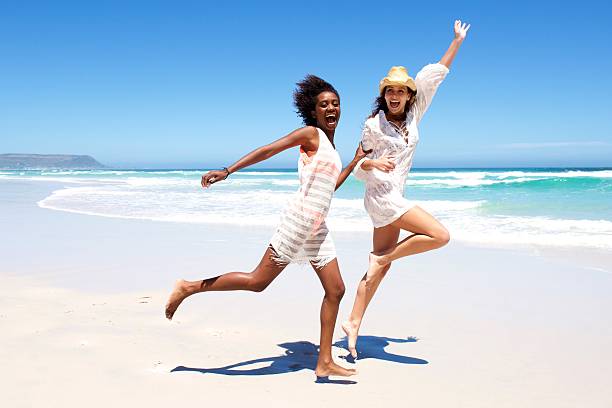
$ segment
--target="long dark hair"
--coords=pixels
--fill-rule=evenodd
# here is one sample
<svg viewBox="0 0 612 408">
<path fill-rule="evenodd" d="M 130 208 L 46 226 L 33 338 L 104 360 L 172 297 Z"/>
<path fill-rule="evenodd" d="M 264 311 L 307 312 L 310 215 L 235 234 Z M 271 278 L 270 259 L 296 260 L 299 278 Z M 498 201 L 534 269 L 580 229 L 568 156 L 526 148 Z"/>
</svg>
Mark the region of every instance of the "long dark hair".
<svg viewBox="0 0 612 408">
<path fill-rule="evenodd" d="M 373 109 L 371 113 L 370 118 L 374 117 L 381 109 L 386 115 L 388 112 L 388 107 L 384 96 L 387 88 L 386 86 L 382 91 L 380 95 L 376 98 L 373 104 Z M 416 101 L 416 96 L 417 92 L 410 89 L 408 90 L 412 91 L 412 96 L 408 100 L 404 109 L 404 114 L 408 111 Z"/>
</svg>

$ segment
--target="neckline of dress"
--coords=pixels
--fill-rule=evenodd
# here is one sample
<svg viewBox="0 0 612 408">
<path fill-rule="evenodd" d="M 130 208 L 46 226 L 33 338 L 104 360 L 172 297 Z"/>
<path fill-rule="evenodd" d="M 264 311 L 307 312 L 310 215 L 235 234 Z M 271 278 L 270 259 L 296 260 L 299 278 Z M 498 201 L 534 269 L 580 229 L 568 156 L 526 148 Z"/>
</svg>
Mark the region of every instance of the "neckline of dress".
<svg viewBox="0 0 612 408">
<path fill-rule="evenodd" d="M 383 115 L 382 116 L 386 122 L 391 123 L 392 123 L 387 117 L 385 112 L 382 110 L 380 110 L 379 113 L 379 115 Z M 406 116 L 402 123 L 407 124 L 408 118 L 409 113 L 407 112 L 406 111 Z"/>
<path fill-rule="evenodd" d="M 384 111 L 380 109 L 379 114 L 383 120 L 383 124 L 387 127 L 388 127 L 394 132 L 403 140 L 407 143 L 408 143 L 409 134 L 408 127 L 408 122 L 409 112 L 406 113 L 406 118 L 403 122 L 404 128 L 408 133 L 405 135 L 403 135 L 400 128 L 396 125 L 388 120 Z"/>
</svg>

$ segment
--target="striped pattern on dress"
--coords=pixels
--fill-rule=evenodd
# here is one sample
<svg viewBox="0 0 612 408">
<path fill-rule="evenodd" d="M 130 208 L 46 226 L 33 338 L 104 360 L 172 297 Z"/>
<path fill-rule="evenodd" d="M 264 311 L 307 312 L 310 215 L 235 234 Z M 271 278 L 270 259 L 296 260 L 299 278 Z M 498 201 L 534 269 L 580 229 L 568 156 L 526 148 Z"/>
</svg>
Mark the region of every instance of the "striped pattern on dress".
<svg viewBox="0 0 612 408">
<path fill-rule="evenodd" d="M 319 136 L 319 146 L 315 155 L 309 157 L 301 150 L 298 168 L 300 188 L 290 200 L 281 218 L 281 222 L 272 238 L 270 243 L 276 252 L 275 261 L 280 264 L 309 262 L 317 267 L 321 267 L 336 258 L 336 253 L 333 241 L 325 222 L 341 167 L 340 157 L 323 131 L 317 128 Z"/>
</svg>

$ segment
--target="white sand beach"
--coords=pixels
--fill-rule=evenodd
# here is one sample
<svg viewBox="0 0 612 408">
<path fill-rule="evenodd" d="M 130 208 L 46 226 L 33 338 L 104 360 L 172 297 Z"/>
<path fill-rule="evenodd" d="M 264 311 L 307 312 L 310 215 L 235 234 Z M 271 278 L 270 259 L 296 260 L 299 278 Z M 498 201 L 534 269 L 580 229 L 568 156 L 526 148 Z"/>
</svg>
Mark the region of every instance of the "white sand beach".
<svg viewBox="0 0 612 408">
<path fill-rule="evenodd" d="M 291 266 L 263 293 L 212 293 L 196 295 L 184 302 L 171 323 L 164 318 L 164 303 L 176 278 L 197 279 L 232 270 L 250 270 L 258 261 L 274 228 L 159 222 L 98 217 L 38 208 L 36 203 L 58 187 L 52 183 L 0 180 L 0 358 L 5 368 L 0 376 L 2 407 L 51 407 L 286 406 L 307 407 L 388 405 L 426 407 L 570 407 L 609 408 L 612 404 L 609 382 L 612 377 L 612 254 L 603 252 L 471 247 L 453 241 L 441 250 L 408 258 L 395 264 L 366 315 L 358 345 L 360 359 L 349 363 L 338 323 L 333 354 L 341 365 L 359 368 L 357 376 L 330 383 L 315 383 L 314 369 L 319 331 L 320 284 L 311 268 Z M 341 305 L 339 321 L 349 313 L 357 283 L 364 271 L 371 238 L 368 233 L 334 233 L 342 273 L 347 290 Z"/>
</svg>

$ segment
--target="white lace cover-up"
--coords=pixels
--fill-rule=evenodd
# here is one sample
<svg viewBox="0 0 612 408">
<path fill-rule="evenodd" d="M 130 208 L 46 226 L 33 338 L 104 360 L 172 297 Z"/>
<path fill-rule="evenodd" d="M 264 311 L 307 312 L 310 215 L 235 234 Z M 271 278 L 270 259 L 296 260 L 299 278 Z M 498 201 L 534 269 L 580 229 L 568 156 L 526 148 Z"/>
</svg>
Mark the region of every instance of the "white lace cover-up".
<svg viewBox="0 0 612 408">
<path fill-rule="evenodd" d="M 441 64 L 437 63 L 426 65 L 416 76 L 415 81 L 417 88 L 416 100 L 407 113 L 405 127 L 408 132 L 407 141 L 397 128 L 388 122 L 383 111 L 365 122 L 362 134 L 362 143 L 365 150 L 374 149 L 369 155 L 357 163 L 353 172 L 356 178 L 365 181 L 366 187 L 364 205 L 375 228 L 386 226 L 396 220 L 413 207 L 414 203 L 403 197 L 405 182 L 413 162 L 413 156 L 419 139 L 418 124 L 429 106 L 438 87 L 448 73 L 448 68 Z M 363 161 L 369 159 L 377 159 L 384 156 L 394 156 L 395 169 L 387 173 L 376 169 L 367 171 L 360 168 Z"/>
<path fill-rule="evenodd" d="M 339 155 L 323 131 L 317 128 L 319 136 L 319 146 L 317 152 L 312 157 L 308 157 L 305 152 L 301 151 L 298 163 L 298 170 L 300 185 L 299 189 L 289 202 L 281 218 L 281 222 L 271 240 L 270 244 L 276 252 L 275 260 L 282 264 L 291 263 L 310 263 L 317 267 L 321 267 L 336 258 L 335 246 L 325 222 L 341 169 L 341 161 Z"/>
</svg>

